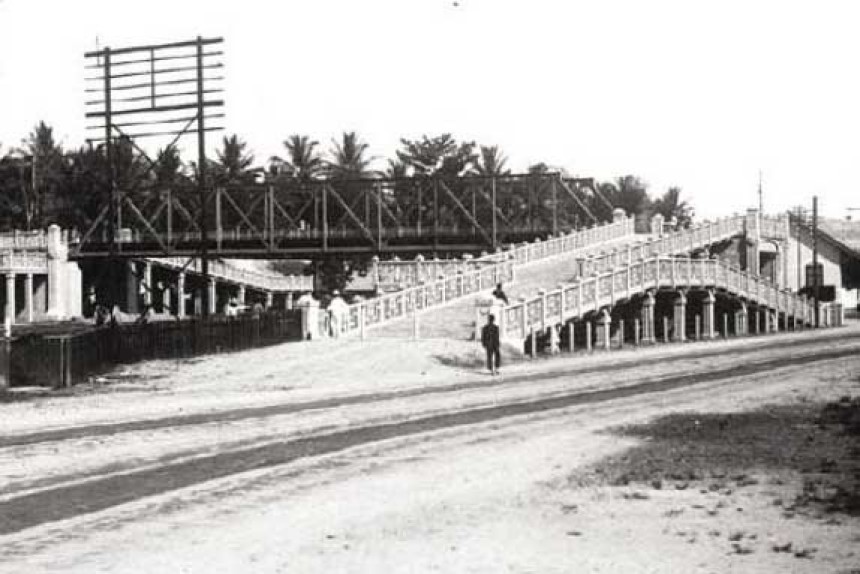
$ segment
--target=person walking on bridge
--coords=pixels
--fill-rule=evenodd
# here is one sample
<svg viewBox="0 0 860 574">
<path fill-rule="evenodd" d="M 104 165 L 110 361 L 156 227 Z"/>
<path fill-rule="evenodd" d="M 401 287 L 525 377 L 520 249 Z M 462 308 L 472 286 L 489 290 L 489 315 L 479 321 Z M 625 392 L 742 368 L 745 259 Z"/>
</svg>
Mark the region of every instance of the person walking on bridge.
<svg viewBox="0 0 860 574">
<path fill-rule="evenodd" d="M 490 371 L 492 375 L 497 375 L 501 366 L 500 345 L 500 337 L 499 328 L 495 323 L 495 315 L 489 314 L 487 318 L 487 322 L 481 332 L 481 339 L 482 345 L 486 351 L 487 363 L 487 367 Z"/>
<path fill-rule="evenodd" d="M 509 305 L 509 301 L 507 296 L 504 291 L 502 283 L 498 283 L 495 290 L 492 292 L 492 296 L 501 301 L 506 305 Z"/>
</svg>

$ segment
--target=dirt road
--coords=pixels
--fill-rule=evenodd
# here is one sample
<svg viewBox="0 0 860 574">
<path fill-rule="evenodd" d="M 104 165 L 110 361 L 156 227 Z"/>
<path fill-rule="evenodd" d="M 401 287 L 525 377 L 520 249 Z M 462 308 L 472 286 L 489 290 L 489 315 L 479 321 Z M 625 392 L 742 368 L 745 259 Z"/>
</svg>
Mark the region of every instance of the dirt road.
<svg viewBox="0 0 860 574">
<path fill-rule="evenodd" d="M 837 335 L 797 337 L 730 349 L 693 348 L 684 356 L 639 355 L 635 360 L 606 359 L 582 365 L 564 359 L 499 379 L 485 377 L 451 384 L 246 408 L 20 433 L 0 438 L 0 461 L 5 469 L 0 489 L 0 554 L 4 562 L 27 570 L 104 571 L 374 571 L 375 567 L 398 571 L 499 571 L 520 563 L 522 556 L 507 556 L 504 533 L 496 532 L 479 551 L 495 545 L 502 555 L 458 562 L 455 557 L 432 569 L 435 554 L 419 547 L 422 540 L 458 538 L 438 516 L 429 521 L 438 531 L 432 536 L 417 536 L 425 526 L 427 507 L 450 504 L 452 493 L 444 473 L 453 471 L 454 484 L 469 476 L 465 506 L 481 506 L 467 520 L 485 529 L 493 513 L 480 505 L 528 493 L 530 498 L 545 482 L 631 442 L 597 433 L 611 426 L 682 409 L 736 408 L 777 399 L 808 384 L 810 392 L 843 392 L 851 371 L 860 371 L 860 333 L 853 329 Z M 379 535 L 358 559 L 340 545 L 335 555 L 319 556 L 340 535 L 307 538 L 320 527 L 319 519 L 337 530 L 356 520 Z M 387 537 L 397 548 L 404 530 L 416 535 L 409 550 L 428 561 L 416 570 L 391 566 L 405 556 L 383 544 Z M 402 508 L 403 501 L 384 495 L 386 488 L 410 501 L 420 491 L 421 511 Z M 177 546 L 164 555 L 154 544 L 168 540 Z M 291 542 L 289 557 L 284 552 L 284 539 L 305 541 L 298 547 Z M 366 491 L 380 497 L 368 512 Z M 328 497 L 330 490 L 348 492 L 333 503 Z M 552 543 L 538 554 L 561 552 Z M 236 539 L 257 549 L 237 548 Z M 511 571 L 555 571 L 546 567 Z M 539 549 L 540 536 L 528 543 Z M 130 551 L 136 562 L 124 562 Z"/>
</svg>

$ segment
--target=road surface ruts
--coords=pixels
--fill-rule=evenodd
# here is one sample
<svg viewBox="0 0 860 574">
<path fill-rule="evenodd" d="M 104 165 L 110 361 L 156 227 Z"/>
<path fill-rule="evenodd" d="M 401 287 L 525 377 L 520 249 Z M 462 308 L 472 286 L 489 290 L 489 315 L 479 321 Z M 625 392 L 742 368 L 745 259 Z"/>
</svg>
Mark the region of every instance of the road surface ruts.
<svg viewBox="0 0 860 574">
<path fill-rule="evenodd" d="M 742 355 L 775 348 L 793 348 L 825 343 L 830 339 L 842 342 L 860 339 L 860 333 L 841 333 L 836 336 L 819 337 L 813 340 L 777 341 L 749 348 L 727 349 L 719 348 L 703 350 L 676 357 L 639 357 L 608 364 L 568 369 L 536 374 L 509 376 L 498 379 L 482 379 L 450 385 L 362 394 L 292 403 L 233 409 L 228 410 L 133 421 L 79 426 L 0 437 L 0 448 L 31 445 L 44 442 L 70 440 L 132 432 L 222 422 L 228 422 L 282 415 L 311 410 L 348 406 L 402 398 L 446 393 L 479 388 L 488 388 L 538 380 L 549 380 L 573 376 L 624 370 L 634 364 L 643 367 L 673 360 L 694 360 L 727 353 Z"/>
<path fill-rule="evenodd" d="M 379 424 L 244 449 L 119 475 L 109 476 L 80 484 L 58 487 L 10 499 L 0 504 L 0 535 L 9 534 L 39 525 L 101 510 L 150 496 L 242 472 L 285 464 L 302 458 L 333 453 L 357 446 L 444 429 L 487 422 L 504 418 L 676 389 L 697 384 L 752 375 L 781 368 L 857 356 L 857 349 L 850 348 L 836 351 L 821 351 L 778 358 L 751 364 L 741 364 L 698 374 L 650 379 L 627 387 L 572 393 L 556 397 L 477 408 L 451 413 L 424 417 L 397 423 Z"/>
</svg>

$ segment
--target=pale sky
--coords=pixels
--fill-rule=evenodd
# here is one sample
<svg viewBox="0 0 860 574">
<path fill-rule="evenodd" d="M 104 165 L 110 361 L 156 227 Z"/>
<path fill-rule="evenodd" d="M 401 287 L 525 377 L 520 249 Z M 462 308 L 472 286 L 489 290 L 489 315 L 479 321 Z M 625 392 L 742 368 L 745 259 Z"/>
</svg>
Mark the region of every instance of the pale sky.
<svg viewBox="0 0 860 574">
<path fill-rule="evenodd" d="M 516 172 L 539 160 L 599 180 L 626 174 L 640 175 L 656 192 L 678 184 L 701 218 L 727 214 L 755 205 L 759 169 L 763 170 L 766 211 L 785 210 L 818 194 L 824 214 L 843 217 L 847 207 L 860 207 L 857 163 L 860 147 L 860 3 L 848 1 L 783 1 L 501 0 L 439 0 L 294 0 L 226 2 L 207 0 L 0 0 L 0 150 L 17 145 L 40 118 L 52 124 L 65 146 L 78 146 L 84 141 L 84 52 L 100 45 L 113 47 L 190 39 L 200 35 L 225 37 L 227 128 L 247 140 L 259 161 L 283 152 L 282 141 L 291 133 L 307 133 L 326 145 L 344 130 L 357 130 L 379 156 L 392 156 L 400 138 L 451 132 L 459 139 L 501 145 Z"/>
</svg>

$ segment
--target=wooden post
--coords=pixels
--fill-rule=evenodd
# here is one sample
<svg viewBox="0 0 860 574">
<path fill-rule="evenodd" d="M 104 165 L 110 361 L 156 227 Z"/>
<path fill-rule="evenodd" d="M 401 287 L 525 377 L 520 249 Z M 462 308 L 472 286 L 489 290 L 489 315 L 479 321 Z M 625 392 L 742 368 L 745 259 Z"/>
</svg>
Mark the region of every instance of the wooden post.
<svg viewBox="0 0 860 574">
<path fill-rule="evenodd" d="M 728 328 L 728 318 L 727 313 L 723 313 L 723 335 L 724 339 L 728 339 L 729 335 Z"/>
<path fill-rule="evenodd" d="M 668 317 L 664 315 L 662 318 L 663 328 L 663 342 L 668 344 L 669 340 Z"/>
<path fill-rule="evenodd" d="M 624 340 L 625 322 L 622 318 L 619 322 L 619 348 L 623 350 L 624 344 Z"/>
<path fill-rule="evenodd" d="M 695 340 L 697 341 L 701 340 L 701 317 L 699 314 L 695 314 Z"/>
<path fill-rule="evenodd" d="M 637 317 L 634 320 L 634 343 L 637 348 L 640 344 L 640 321 Z"/>
</svg>

